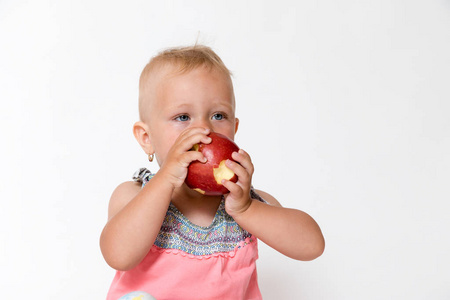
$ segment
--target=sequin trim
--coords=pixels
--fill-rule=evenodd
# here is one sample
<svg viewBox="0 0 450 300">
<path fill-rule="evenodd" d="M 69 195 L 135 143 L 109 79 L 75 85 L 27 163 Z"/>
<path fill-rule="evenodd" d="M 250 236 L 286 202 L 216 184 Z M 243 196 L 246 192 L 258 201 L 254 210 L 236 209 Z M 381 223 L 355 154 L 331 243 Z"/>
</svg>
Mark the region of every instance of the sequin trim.
<svg viewBox="0 0 450 300">
<path fill-rule="evenodd" d="M 232 256 L 235 250 L 245 246 L 253 241 L 252 235 L 243 229 L 235 222 L 233 218 L 226 213 L 224 199 L 222 199 L 213 221 L 211 225 L 207 227 L 202 227 L 192 223 L 171 203 L 169 207 L 159 233 L 152 248 L 152 251 L 168 251 L 176 254 L 180 251 L 186 255 L 205 258 L 206 257 L 225 254 Z M 141 168 L 134 174 L 133 179 L 138 182 L 141 182 L 143 186 L 155 175 L 145 168 Z M 251 193 L 252 198 L 265 202 L 260 196 L 255 193 L 252 188 Z"/>
<path fill-rule="evenodd" d="M 255 243 L 258 241 L 254 237 L 250 237 L 242 241 L 232 250 L 228 252 L 219 252 L 208 255 L 193 255 L 177 249 L 169 249 L 161 248 L 155 245 L 153 245 L 150 251 L 155 253 L 156 252 L 161 253 L 159 254 L 165 253 L 169 254 L 178 255 L 192 259 L 196 259 L 201 260 L 209 259 L 214 257 L 218 257 L 231 258 L 235 257 L 237 251 L 242 248 L 250 244 Z"/>
<path fill-rule="evenodd" d="M 225 212 L 225 207 L 223 199 L 217 211 L 214 219 L 211 225 L 207 227 L 202 227 L 194 224 L 184 217 L 172 203 L 169 208 L 159 234 L 156 239 L 154 245 L 164 249 L 177 249 L 186 253 L 196 255 L 210 255 L 214 253 L 233 251 L 239 243 L 247 238 L 251 237 L 251 234 L 244 230 Z"/>
</svg>

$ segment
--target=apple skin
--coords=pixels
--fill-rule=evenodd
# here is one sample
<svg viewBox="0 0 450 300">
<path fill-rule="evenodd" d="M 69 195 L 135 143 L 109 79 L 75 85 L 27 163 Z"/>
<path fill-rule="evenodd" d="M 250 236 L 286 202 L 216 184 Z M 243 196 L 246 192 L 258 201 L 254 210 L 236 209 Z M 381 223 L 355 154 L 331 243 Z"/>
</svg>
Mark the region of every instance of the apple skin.
<svg viewBox="0 0 450 300">
<path fill-rule="evenodd" d="M 222 134 L 212 132 L 208 135 L 212 140 L 210 144 L 205 144 L 201 143 L 194 145 L 193 150 L 202 152 L 202 154 L 206 157 L 207 161 L 206 163 L 195 161 L 190 164 L 188 168 L 188 173 L 185 182 L 187 186 L 205 195 L 216 196 L 225 194 L 229 192 L 221 183 L 222 176 L 220 174 L 215 177 L 215 173 L 224 173 L 227 175 L 223 178 L 233 182 L 237 182 L 237 176 L 229 168 L 225 166 L 225 161 L 228 159 L 233 160 L 231 156 L 233 152 L 237 152 L 239 148 L 234 142 Z"/>
</svg>

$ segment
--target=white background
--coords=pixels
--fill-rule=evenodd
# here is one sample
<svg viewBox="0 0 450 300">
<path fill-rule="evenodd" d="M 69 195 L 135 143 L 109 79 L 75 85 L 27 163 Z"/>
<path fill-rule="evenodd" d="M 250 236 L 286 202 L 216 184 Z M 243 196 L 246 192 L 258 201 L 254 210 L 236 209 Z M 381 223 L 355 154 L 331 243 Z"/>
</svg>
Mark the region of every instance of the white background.
<svg viewBox="0 0 450 300">
<path fill-rule="evenodd" d="M 107 216 L 107 204 L 111 193 L 118 184 L 129 179 L 137 168 L 147 166 L 156 171 L 156 164 L 149 165 L 130 130 L 137 119 L 137 85 L 140 71 L 151 56 L 163 48 L 200 42 L 210 46 L 220 55 L 234 74 L 238 116 L 242 121 L 235 141 L 252 155 L 256 168 L 253 184 L 277 197 L 284 206 L 298 208 L 311 214 L 321 226 L 327 242 L 325 254 L 313 262 L 292 261 L 264 245 L 260 247 L 259 274 L 260 287 L 266 299 L 450 299 L 449 183 L 450 179 L 450 2 L 446 0 L 413 1 L 184 1 L 0 0 L 0 175 L 0 290 L 2 299 L 104 299 L 114 273 L 103 260 L 98 245 L 99 236 Z"/>
</svg>

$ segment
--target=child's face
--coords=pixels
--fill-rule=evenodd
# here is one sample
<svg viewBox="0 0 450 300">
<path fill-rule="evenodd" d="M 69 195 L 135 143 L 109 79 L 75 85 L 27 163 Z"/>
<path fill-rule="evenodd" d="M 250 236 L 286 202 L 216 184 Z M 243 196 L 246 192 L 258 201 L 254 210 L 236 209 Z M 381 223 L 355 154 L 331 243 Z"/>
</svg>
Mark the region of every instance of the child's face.
<svg viewBox="0 0 450 300">
<path fill-rule="evenodd" d="M 235 116 L 235 109 L 234 94 L 231 81 L 229 77 L 215 70 L 200 67 L 183 74 L 174 74 L 173 70 L 162 74 L 154 90 L 154 97 L 148 102 L 149 108 L 147 122 L 151 144 L 159 164 L 163 163 L 169 150 L 182 131 L 189 128 L 196 127 L 208 128 L 212 131 L 223 134 L 233 140 L 239 122 Z"/>
</svg>

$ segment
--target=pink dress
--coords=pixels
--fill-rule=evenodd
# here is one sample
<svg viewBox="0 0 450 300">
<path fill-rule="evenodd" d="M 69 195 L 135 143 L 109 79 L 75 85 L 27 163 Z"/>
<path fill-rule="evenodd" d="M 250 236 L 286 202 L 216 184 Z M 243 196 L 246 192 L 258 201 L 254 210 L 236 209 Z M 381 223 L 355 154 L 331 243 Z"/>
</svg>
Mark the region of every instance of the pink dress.
<svg viewBox="0 0 450 300">
<path fill-rule="evenodd" d="M 143 291 L 149 293 L 158 300 L 171 299 L 177 300 L 184 299 L 247 299 L 262 299 L 257 282 L 256 261 L 258 257 L 257 239 L 240 227 L 225 211 L 224 199 L 222 201 L 211 225 L 207 227 L 198 226 L 192 223 L 178 211 L 174 205 L 170 204 L 159 234 L 153 246 L 147 255 L 139 265 L 130 271 L 117 271 L 107 296 L 107 300 L 116 300 L 128 293 L 135 291 Z M 135 180 L 142 181 L 144 186 L 153 175 L 147 170 L 142 168 Z M 252 191 L 252 197 L 262 201 L 262 199 Z"/>
</svg>

